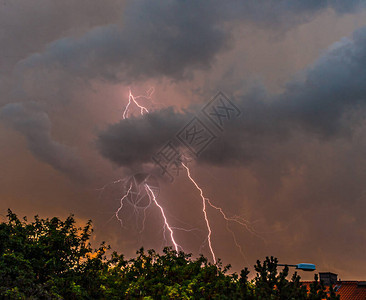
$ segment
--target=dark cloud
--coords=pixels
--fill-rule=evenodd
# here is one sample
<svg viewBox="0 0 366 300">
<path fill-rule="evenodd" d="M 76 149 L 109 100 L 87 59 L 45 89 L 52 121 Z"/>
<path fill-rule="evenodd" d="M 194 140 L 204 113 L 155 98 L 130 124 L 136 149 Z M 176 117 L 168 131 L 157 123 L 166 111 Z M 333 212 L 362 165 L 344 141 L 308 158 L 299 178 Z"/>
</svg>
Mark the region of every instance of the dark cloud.
<svg viewBox="0 0 366 300">
<path fill-rule="evenodd" d="M 253 22 L 259 25 L 272 26 L 276 28 L 290 28 L 298 23 L 302 23 L 314 17 L 316 13 L 326 8 L 331 7 L 340 13 L 346 13 L 365 5 L 358 1 L 350 1 L 346 4 L 338 1 L 264 1 L 259 6 L 257 1 L 215 1 L 207 2 L 191 0 L 187 1 L 160 1 L 152 3 L 151 1 L 137 1 L 129 2 L 124 11 L 122 24 L 115 23 L 95 28 L 80 37 L 66 37 L 50 43 L 44 51 L 31 55 L 17 65 L 20 73 L 29 68 L 52 69 L 56 68 L 65 70 L 74 76 L 89 79 L 95 78 L 113 81 L 122 81 L 129 82 L 133 80 L 160 77 L 179 79 L 189 76 L 191 71 L 198 69 L 206 69 L 210 67 L 218 53 L 230 47 L 232 25 L 236 21 Z"/>
<path fill-rule="evenodd" d="M 297 120 L 303 126 L 326 135 L 336 134 L 340 129 L 341 116 L 347 108 L 356 107 L 360 104 L 364 104 L 366 96 L 366 87 L 364 83 L 366 78 L 365 66 L 366 64 L 366 29 L 365 27 L 354 32 L 352 38 L 344 38 L 340 42 L 336 43 L 323 55 L 317 60 L 315 64 L 306 71 L 304 82 L 294 82 L 288 85 L 287 90 L 281 98 L 279 108 L 285 114 L 289 115 L 290 119 Z"/>
<path fill-rule="evenodd" d="M 174 135 L 192 114 L 188 113 L 182 114 L 174 111 L 171 107 L 161 111 L 148 114 L 142 119 L 138 118 L 131 118 L 123 120 L 120 123 L 110 126 L 108 130 L 99 137 L 98 144 L 100 150 L 103 155 L 120 165 L 129 166 L 146 163 L 150 161 L 152 155 L 166 142 Z M 136 159 L 131 159 L 133 157 Z"/>
<path fill-rule="evenodd" d="M 286 139 L 293 131 L 304 130 L 322 138 L 327 138 L 347 133 L 348 126 L 343 118 L 346 112 L 360 105 L 364 105 L 366 98 L 366 68 L 366 27 L 354 32 L 352 39 L 344 39 L 334 45 L 325 53 L 309 68 L 303 72 L 301 80 L 294 81 L 288 84 L 286 90 L 280 95 L 272 97 L 263 93 L 256 92 L 241 98 L 238 103 L 244 113 L 242 117 L 228 124 L 216 145 L 207 149 L 200 158 L 207 162 L 217 164 L 240 161 L 246 161 L 263 156 L 266 152 L 270 151 L 269 144 Z M 113 125 L 100 135 L 98 143 L 102 154 L 121 165 L 130 165 L 136 163 L 148 162 L 151 156 L 162 144 L 175 136 L 179 129 L 192 119 L 193 109 L 188 112 L 177 112 L 168 109 L 155 112 L 142 118 L 121 121 L 118 125 Z"/>
<path fill-rule="evenodd" d="M 50 68 L 57 67 L 65 70 L 75 76 L 88 79 L 97 78 L 109 80 L 122 80 L 127 81 L 135 79 L 162 76 L 180 78 L 188 73 L 188 69 L 204 68 L 208 67 L 216 54 L 224 48 L 229 37 L 223 28 L 219 27 L 214 15 L 211 15 L 212 9 L 206 10 L 204 5 L 194 2 L 179 1 L 166 3 L 162 2 L 156 3 L 137 1 L 125 12 L 123 25 L 112 24 L 102 27 L 95 28 L 80 38 L 65 38 L 51 43 L 43 53 L 32 55 L 19 64 L 19 68 Z"/>
<path fill-rule="evenodd" d="M 82 180 L 86 179 L 84 172 L 84 168 L 78 158 L 75 150 L 67 146 L 53 140 L 51 134 L 51 122 L 47 114 L 41 110 L 35 103 L 29 103 L 25 105 L 21 103 L 12 103 L 7 105 L 0 110 L 0 120 L 23 135 L 26 139 L 27 145 L 32 154 L 41 161 L 46 163 L 58 170 L 69 175 L 72 179 Z"/>
<path fill-rule="evenodd" d="M 77 1 L 71 0 L 67 0 L 60 2 L 47 2 L 40 0 L 35 0 L 31 2 L 22 0 L 16 0 L 12 1 L 4 0 L 1 5 L 0 14 L 0 45 L 0 54 L 2 58 L 0 61 L 0 73 L 9 71 L 16 62 L 35 52 L 42 52 L 46 44 L 66 36 L 74 36 L 82 34 L 86 31 L 93 27 L 108 24 L 112 22 L 117 22 L 122 13 L 123 1 L 107 0 L 102 2 L 93 0 L 83 0 Z"/>
<path fill-rule="evenodd" d="M 130 82 L 134 80 L 166 77 L 176 79 L 187 78 L 193 70 L 210 68 L 217 54 L 230 47 L 232 26 L 237 22 L 252 22 L 259 25 L 272 25 L 279 29 L 288 28 L 295 24 L 304 22 L 315 16 L 316 12 L 331 7 L 340 13 L 346 13 L 361 6 L 360 2 L 352 1 L 345 5 L 333 1 L 321 3 L 316 1 L 282 1 L 278 2 L 266 1 L 260 5 L 255 1 L 204 2 L 203 1 L 171 1 L 170 2 L 132 1 L 127 3 L 120 23 L 114 16 L 110 24 L 104 15 L 111 15 L 110 11 L 119 11 L 121 5 L 113 1 L 109 1 L 105 8 L 95 9 L 88 5 L 88 13 L 99 16 L 88 25 L 88 18 L 80 14 L 80 8 L 86 3 L 76 4 L 70 2 L 74 13 L 68 17 L 69 22 L 65 25 L 65 21 L 58 18 L 57 13 L 62 14 L 65 6 L 51 5 L 44 10 L 52 13 L 55 25 L 46 30 L 41 34 L 24 34 L 19 41 L 29 46 L 23 47 L 5 35 L 2 40 L 11 44 L 6 49 L 17 59 L 32 51 L 38 51 L 19 62 L 16 66 L 14 78 L 9 77 L 10 83 L 2 82 L 5 95 L 1 98 L 5 103 L 13 101 L 42 101 L 46 103 L 52 103 L 51 99 L 62 99 L 65 103 L 74 90 L 78 90 L 85 80 L 95 79 Z M 118 130 L 114 128 L 108 137 L 102 137 L 105 143 L 99 143 L 103 153 L 108 157 L 123 164 L 128 164 L 124 155 L 116 154 L 112 140 Z M 33 26 L 36 33 L 40 30 L 29 12 L 33 10 L 28 7 L 28 17 L 22 22 L 29 22 L 29 32 Z M 160 130 L 154 140 L 159 142 L 174 132 L 177 126 L 169 126 L 170 131 L 165 137 L 158 138 L 164 131 Z M 187 120 L 187 116 L 175 113 L 175 120 L 182 119 Z M 47 20 L 50 16 L 42 13 L 39 18 Z M 12 32 L 18 32 L 18 26 L 13 28 L 9 27 Z M 265 109 L 272 115 L 275 108 Z M 208 157 L 213 158 L 216 154 L 207 152 Z M 149 154 L 145 154 L 144 159 L 138 158 L 138 162 L 145 160 Z M 247 122 L 239 128 L 252 125 Z M 132 141 L 128 149 L 134 149 Z M 99 10 L 104 11 L 101 15 L 97 15 Z M 52 37 L 58 37 L 51 44 Z M 112 146 L 106 147 L 106 142 Z M 15 9 L 9 8 L 10 13 Z"/>
</svg>

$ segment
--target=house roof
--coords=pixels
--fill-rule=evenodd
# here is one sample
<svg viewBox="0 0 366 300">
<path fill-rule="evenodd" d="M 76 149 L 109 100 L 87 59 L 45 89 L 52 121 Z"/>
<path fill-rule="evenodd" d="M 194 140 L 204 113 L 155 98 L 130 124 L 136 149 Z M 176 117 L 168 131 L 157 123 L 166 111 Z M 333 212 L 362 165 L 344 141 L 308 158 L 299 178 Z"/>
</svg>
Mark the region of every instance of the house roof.
<svg viewBox="0 0 366 300">
<path fill-rule="evenodd" d="M 337 295 L 340 295 L 340 299 L 343 300 L 366 300 L 366 282 L 356 281 L 337 281 L 337 283 L 333 285 L 334 290 L 335 290 Z M 309 292 L 310 288 L 310 284 L 313 282 L 311 281 L 305 281 L 301 283 L 306 286 Z"/>
</svg>

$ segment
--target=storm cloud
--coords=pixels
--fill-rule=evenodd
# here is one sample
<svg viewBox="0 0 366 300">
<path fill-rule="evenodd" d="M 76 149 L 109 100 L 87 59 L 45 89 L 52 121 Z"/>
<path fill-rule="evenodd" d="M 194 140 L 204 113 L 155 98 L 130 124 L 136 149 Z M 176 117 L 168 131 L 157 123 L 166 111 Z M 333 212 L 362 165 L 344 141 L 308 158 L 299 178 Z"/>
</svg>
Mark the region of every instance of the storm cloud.
<svg viewBox="0 0 366 300">
<path fill-rule="evenodd" d="M 351 125 L 344 117 L 346 113 L 351 113 L 357 108 L 364 108 L 366 97 L 366 27 L 356 31 L 351 38 L 345 38 L 330 47 L 314 64 L 299 75 L 300 79 L 289 82 L 286 89 L 282 94 L 273 96 L 267 94 L 264 90 L 251 93 L 240 98 L 237 104 L 243 112 L 242 117 L 228 122 L 226 129 L 220 136 L 218 143 L 213 147 L 209 147 L 199 159 L 214 164 L 219 164 L 248 161 L 266 154 L 269 143 L 288 139 L 293 132 L 304 131 L 323 139 L 331 138 L 349 134 Z M 174 137 L 181 128 L 190 121 L 193 115 L 198 115 L 200 110 L 192 108 L 185 112 L 179 112 L 169 109 L 154 112 L 141 118 L 123 120 L 100 134 L 98 144 L 103 155 L 120 165 L 126 166 L 138 163 L 148 163 L 151 157 L 165 142 Z"/>
<path fill-rule="evenodd" d="M 83 34 L 62 37 L 45 45 L 44 50 L 32 54 L 16 63 L 13 74 L 8 85 L 4 82 L 2 102 L 42 101 L 45 111 L 57 99 L 62 103 L 68 102 L 73 92 L 82 89 L 84 83 L 93 80 L 129 83 L 136 80 L 145 80 L 155 78 L 167 78 L 175 80 L 190 79 L 195 70 L 206 70 L 210 68 L 219 54 L 231 48 L 234 42 L 231 32 L 235 24 L 253 23 L 260 27 L 271 25 L 276 30 L 282 31 L 308 21 L 318 13 L 328 8 L 333 8 L 338 14 L 349 13 L 364 6 L 361 1 L 350 1 L 346 3 L 335 1 L 322 2 L 316 1 L 282 1 L 278 2 L 266 1 L 259 7 L 256 1 L 234 1 L 230 2 L 214 1 L 210 3 L 201 1 L 177 1 L 167 2 L 134 1 L 126 3 L 122 19 L 105 25 L 94 26 Z M 123 125 L 141 121 L 123 121 L 117 130 L 114 126 L 112 132 L 106 133 L 100 137 L 99 147 L 104 155 L 123 165 L 145 162 L 150 155 L 137 151 L 128 135 L 141 126 Z M 161 142 L 173 134 L 178 128 L 178 124 L 171 124 L 166 119 L 169 130 L 159 130 L 151 143 L 144 139 L 147 149 L 155 150 L 159 146 L 151 144 Z M 259 110 L 254 113 L 262 118 L 277 117 L 273 112 L 288 101 L 283 99 L 270 108 L 260 103 L 255 104 Z M 129 141 L 129 151 L 125 146 L 117 149 L 125 149 L 125 154 L 115 150 L 115 145 L 119 145 L 118 137 L 122 137 L 123 142 Z M 75 26 L 83 27 L 86 21 L 82 18 L 70 18 Z M 174 120 L 188 120 L 189 115 L 174 113 Z M 112 1 L 108 3 L 107 10 L 118 10 L 119 5 Z M 215 161 L 215 154 L 207 152 L 203 159 Z M 233 140 L 231 135 L 222 137 L 229 150 L 231 143 L 225 139 Z M 99 16 L 93 24 L 108 22 L 104 17 Z M 255 126 L 247 121 L 236 128 L 242 128 Z M 292 103 L 301 103 L 301 99 L 284 105 L 285 109 L 291 109 Z M 246 107 L 244 98 L 239 100 L 246 111 L 256 108 Z M 66 35 L 55 27 L 48 31 Z M 290 87 L 284 98 L 293 98 Z M 159 119 L 158 112 L 145 120 L 149 124 L 154 115 Z M 308 98 L 305 94 L 301 97 L 296 90 L 296 97 Z M 30 39 L 30 49 L 38 49 L 33 45 Z M 161 112 L 163 120 L 168 112 Z M 154 128 L 147 124 L 143 128 Z M 54 160 L 49 159 L 43 160 L 49 163 Z M 232 135 L 237 135 L 234 127 Z M 239 154 L 231 156 L 234 160 Z M 52 7 L 53 11 L 57 11 L 57 7 Z M 96 14 L 91 8 L 90 14 Z M 296 115 L 296 111 L 287 113 Z M 271 116 L 262 116 L 268 112 Z M 50 39 L 47 35 L 44 42 Z M 306 88 L 298 87 L 305 92 Z M 126 129 L 130 133 L 122 133 Z M 56 162 L 55 168 L 60 169 Z M 222 162 L 227 161 L 223 156 Z M 129 131 L 128 127 L 135 128 Z M 246 156 L 245 152 L 238 151 Z"/>
<path fill-rule="evenodd" d="M 95 79 L 104 81 L 130 83 L 134 81 L 165 77 L 175 80 L 191 78 L 193 70 L 208 70 L 215 61 L 217 55 L 233 47 L 232 29 L 239 24 L 243 26 L 249 22 L 260 27 L 272 26 L 274 30 L 282 31 L 311 20 L 319 13 L 330 8 L 339 14 L 350 13 L 365 7 L 363 1 L 291 1 L 287 0 L 275 2 L 265 1 L 259 5 L 254 1 L 214 1 L 210 2 L 196 1 L 161 1 L 155 2 L 141 0 L 137 1 L 127 1 L 120 20 L 116 16 L 116 12 L 121 11 L 122 4 L 112 1 L 107 1 L 106 10 L 110 15 L 113 11 L 113 22 L 103 25 L 109 21 L 102 15 L 98 15 L 98 6 L 88 6 L 88 13 L 95 17 L 89 31 L 84 29 L 88 21 L 77 13 L 85 3 L 73 7 L 75 14 L 68 17 L 70 22 L 67 24 L 56 15 L 65 8 L 57 6 L 48 7 L 57 21 L 62 24 L 49 28 L 45 34 L 30 35 L 34 39 L 27 38 L 27 47 L 20 47 L 7 40 L 7 36 L 2 37 L 3 43 L 11 43 L 8 49 L 12 52 L 3 54 L 18 59 L 26 55 L 24 51 L 36 51 L 15 63 L 13 76 L 2 81 L 4 94 L 0 100 L 4 102 L 19 102 L 19 97 L 24 101 L 43 99 L 43 103 L 51 102 L 49 97 L 67 99 L 71 92 L 79 89 L 83 82 Z M 66 25 L 84 33 L 67 36 Z M 63 36 L 51 42 L 52 34 Z M 10 6 L 10 14 L 3 16 L 8 19 L 13 11 Z M 43 19 L 51 16 L 42 15 Z M 8 27 L 14 31 L 19 29 Z M 6 80 L 11 80 L 8 85 Z"/>
<path fill-rule="evenodd" d="M 80 37 L 66 37 L 55 41 L 49 44 L 44 51 L 34 54 L 19 62 L 17 68 L 18 74 L 30 69 L 63 70 L 77 78 L 90 79 L 98 79 L 129 83 L 133 80 L 141 80 L 159 77 L 167 77 L 173 79 L 181 79 L 189 77 L 192 71 L 199 69 L 206 69 L 210 67 L 219 53 L 229 48 L 232 44 L 231 30 L 235 22 L 251 22 L 260 26 L 269 26 L 282 30 L 308 21 L 318 13 L 330 7 L 338 13 L 348 13 L 366 6 L 362 1 L 350 1 L 346 3 L 341 1 L 265 1 L 259 5 L 254 1 L 212 1 L 208 2 L 200 1 L 159 1 L 155 2 L 139 0 L 127 3 L 121 22 L 96 27 Z"/>
<path fill-rule="evenodd" d="M 79 159 L 75 150 L 52 139 L 51 132 L 51 122 L 47 114 L 40 109 L 36 103 L 28 103 L 25 105 L 21 103 L 12 103 L 7 105 L 0 110 L 0 121 L 2 121 L 8 126 L 22 134 L 25 137 L 29 151 L 39 160 L 52 166 L 57 170 L 65 173 L 73 179 L 80 180 L 84 180 L 87 178 L 84 172 L 84 167 Z"/>
</svg>

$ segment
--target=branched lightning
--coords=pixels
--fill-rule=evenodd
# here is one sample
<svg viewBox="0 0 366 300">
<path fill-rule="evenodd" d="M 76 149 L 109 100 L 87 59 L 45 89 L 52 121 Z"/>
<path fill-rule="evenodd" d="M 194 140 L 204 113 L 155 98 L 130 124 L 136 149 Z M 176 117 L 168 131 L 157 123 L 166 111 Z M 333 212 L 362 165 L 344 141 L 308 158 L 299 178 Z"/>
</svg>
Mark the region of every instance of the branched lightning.
<svg viewBox="0 0 366 300">
<path fill-rule="evenodd" d="M 212 232 L 210 224 L 207 216 L 206 207 L 206 199 L 203 194 L 203 192 L 202 190 L 191 176 L 189 168 L 182 162 L 183 167 L 186 169 L 187 175 L 188 177 L 198 190 L 199 190 L 201 199 L 202 199 L 202 209 L 204 216 L 208 232 L 207 239 L 209 247 L 214 263 L 216 263 L 216 257 L 212 247 L 211 236 Z"/>
<path fill-rule="evenodd" d="M 172 244 L 177 252 L 184 249 L 176 242 L 174 236 L 176 231 L 191 232 L 198 229 L 188 229 L 171 226 L 168 221 L 163 206 L 157 201 L 156 187 L 146 180 L 150 177 L 146 177 L 142 183 L 134 181 L 130 183 L 129 188 L 125 187 L 125 193 L 120 199 L 120 205 L 115 212 L 115 216 L 123 228 L 123 221 L 119 214 L 123 208 L 126 201 L 133 206 L 134 213 L 137 219 L 141 209 L 143 209 L 142 227 L 139 231 L 140 235 L 144 231 L 146 218 L 147 209 L 153 204 L 159 209 L 163 220 L 163 238 L 166 244 L 168 235 Z M 202 201 L 202 209 L 207 231 L 207 235 L 201 247 L 207 243 L 213 260 L 216 265 L 216 255 L 212 243 L 212 229 L 207 211 L 207 207 L 211 207 L 219 212 L 226 222 L 226 229 L 231 233 L 234 242 L 245 259 L 244 253 L 233 231 L 229 226 L 229 223 L 235 223 L 246 228 L 250 232 L 260 237 L 251 226 L 244 218 L 237 216 L 228 217 L 225 213 L 222 208 L 215 205 L 209 199 L 205 197 L 202 189 L 193 178 L 186 162 L 180 161 L 185 170 L 188 178 L 199 192 L 200 197 Z M 129 88 L 128 102 L 123 111 L 123 120 L 128 118 L 132 115 L 131 106 L 138 108 L 141 116 L 149 113 L 149 109 L 140 103 L 139 99 L 146 99 L 151 100 L 151 97 L 154 92 L 154 88 L 150 88 L 145 95 L 134 96 Z M 126 182 L 126 179 L 119 179 L 109 184 L 114 184 L 122 182 Z M 144 203 L 145 198 L 145 203 L 143 208 L 139 203 Z M 101 188 L 102 192 L 108 184 Z M 149 203 L 146 204 L 147 198 Z"/>
<path fill-rule="evenodd" d="M 120 179 L 116 180 L 112 182 L 108 183 L 101 187 L 102 188 L 97 189 L 97 191 L 100 191 L 99 197 L 101 197 L 102 194 L 108 186 L 115 184 L 120 183 L 126 180 L 124 179 Z"/>
<path fill-rule="evenodd" d="M 202 209 L 204 216 L 208 232 L 206 239 L 208 243 L 211 254 L 214 262 L 216 263 L 216 257 L 212 245 L 211 237 L 212 231 L 207 214 L 206 206 L 206 202 L 211 207 L 220 212 L 220 213 L 226 222 L 226 229 L 232 234 L 233 240 L 235 244 L 239 250 L 242 256 L 246 259 L 245 255 L 241 246 L 238 242 L 236 237 L 233 231 L 229 227 L 229 222 L 233 222 L 238 224 L 244 227 L 251 233 L 258 237 L 263 239 L 250 225 L 250 223 L 241 217 L 237 216 L 229 217 L 225 214 L 222 208 L 214 205 L 209 198 L 204 197 L 202 188 L 200 188 L 196 181 L 192 178 L 190 170 L 186 164 L 182 162 L 182 166 L 185 168 L 187 175 L 189 179 L 200 193 L 200 196 L 202 200 Z"/>
<path fill-rule="evenodd" d="M 120 205 L 116 212 L 115 211 L 115 215 L 118 220 L 121 224 L 122 228 L 123 226 L 123 221 L 120 217 L 119 219 L 119 213 L 123 206 L 123 200 L 128 196 L 130 192 L 132 187 L 132 183 L 130 183 L 130 186 L 128 190 L 124 196 L 120 199 Z"/>
<path fill-rule="evenodd" d="M 143 113 L 149 113 L 148 109 L 137 102 L 137 99 L 142 98 L 147 99 L 151 99 L 151 97 L 154 92 L 154 88 L 150 88 L 146 93 L 146 96 L 141 95 L 137 96 L 134 96 L 129 88 L 129 97 L 128 102 L 124 110 L 123 115 L 123 119 L 129 118 L 128 117 L 129 109 L 131 104 L 134 103 L 140 110 L 140 114 L 143 115 L 145 114 Z"/>
<path fill-rule="evenodd" d="M 153 203 L 159 208 L 164 222 L 163 233 L 164 241 L 167 242 L 166 237 L 166 231 L 170 231 L 170 238 L 176 251 L 184 249 L 174 240 L 174 230 L 190 231 L 192 229 L 187 229 L 170 226 L 163 208 L 158 202 L 156 194 L 154 191 L 155 187 L 147 182 L 149 175 L 141 182 L 137 182 L 135 177 L 131 177 L 131 181 L 128 189 L 120 199 L 120 205 L 114 214 L 123 228 L 123 220 L 118 216 L 123 208 L 125 200 L 127 201 L 132 205 L 134 213 L 138 218 L 139 210 L 143 209 L 143 213 L 142 226 L 139 232 L 140 234 L 144 231 L 146 218 L 147 209 L 150 208 L 152 203 Z M 128 102 L 123 112 L 123 119 L 130 117 L 130 113 L 131 105 L 135 105 L 139 109 L 142 116 L 150 111 L 137 100 L 142 98 L 151 100 L 151 97 L 154 92 L 154 88 L 150 88 L 145 95 L 134 96 L 129 88 L 129 95 Z M 103 192 L 108 185 L 126 182 L 128 179 L 120 179 L 108 184 L 99 189 Z M 142 208 L 139 203 L 143 201 L 145 195 L 142 195 L 142 190 L 148 197 L 149 201 L 146 206 Z"/>
<path fill-rule="evenodd" d="M 215 209 L 218 210 L 223 217 L 226 221 L 231 221 L 243 226 L 244 227 L 251 233 L 260 237 L 257 232 L 255 232 L 253 228 L 252 229 L 248 221 L 244 220 L 243 218 L 238 216 L 228 217 L 226 215 L 221 208 L 214 205 L 212 203 L 210 200 L 211 199 L 206 198 L 207 201 L 210 206 Z"/>
<path fill-rule="evenodd" d="M 242 247 L 237 241 L 237 239 L 234 233 L 230 228 L 229 225 L 229 221 L 233 221 L 239 224 L 245 226 L 249 231 L 247 224 L 245 223 L 243 223 L 237 220 L 236 217 L 228 218 L 220 207 L 218 207 L 212 204 L 210 200 L 207 197 L 206 199 L 207 201 L 210 206 L 219 211 L 224 218 L 226 222 L 226 228 L 231 234 L 233 238 L 233 240 L 236 246 L 239 250 L 244 259 L 246 260 L 246 257 L 243 251 Z"/>
<path fill-rule="evenodd" d="M 147 197 L 149 198 L 149 203 L 143 210 L 143 214 L 142 227 L 140 231 L 138 232 L 141 234 L 142 234 L 145 228 L 146 215 L 146 211 L 150 206 L 152 202 L 151 201 L 151 197 Z"/>
<path fill-rule="evenodd" d="M 169 224 L 165 215 L 165 213 L 163 207 L 157 202 L 156 197 L 153 191 L 149 185 L 147 184 L 145 184 L 145 186 L 147 193 L 152 200 L 160 210 L 163 218 L 164 220 L 164 229 L 166 228 L 169 230 L 171 239 L 172 242 L 176 251 L 178 252 L 178 247 L 182 248 L 181 246 L 177 244 L 174 238 L 174 233 L 172 228 Z M 163 232 L 165 233 L 165 231 Z M 165 234 L 163 235 L 165 236 Z"/>
</svg>

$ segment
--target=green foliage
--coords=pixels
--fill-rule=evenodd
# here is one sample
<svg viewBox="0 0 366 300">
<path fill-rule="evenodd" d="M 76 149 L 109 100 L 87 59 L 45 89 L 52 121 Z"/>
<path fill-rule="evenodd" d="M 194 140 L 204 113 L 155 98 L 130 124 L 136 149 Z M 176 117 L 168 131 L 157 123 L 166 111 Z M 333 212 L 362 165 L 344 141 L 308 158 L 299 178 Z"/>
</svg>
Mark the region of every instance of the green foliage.
<svg viewBox="0 0 366 300">
<path fill-rule="evenodd" d="M 104 243 L 97 249 L 92 249 L 89 240 L 92 230 L 90 221 L 82 228 L 76 228 L 73 216 L 68 217 L 64 222 L 57 218 L 41 219 L 37 215 L 32 223 L 25 219 L 21 220 L 9 210 L 7 215 L 8 221 L 0 224 L 0 298 L 13 299 L 337 299 L 333 290 L 327 294 L 323 285 L 316 280 L 312 285 L 309 293 L 301 285 L 299 276 L 295 274 L 287 281 L 288 267 L 277 273 L 277 259 L 267 257 L 263 264 L 258 261 L 255 267 L 256 277 L 249 283 L 247 269 L 242 270 L 240 274 L 228 274 L 230 266 L 223 267 L 221 263 L 211 264 L 203 255 L 193 260 L 190 254 L 175 251 L 166 247 L 161 255 L 153 250 L 145 251 L 141 248 L 134 259 L 125 260 L 123 255 L 113 252 L 108 258 L 105 253 L 109 248 Z"/>
<path fill-rule="evenodd" d="M 7 216 L 9 222 L 0 224 L 0 295 L 16 299 L 31 298 L 66 298 L 81 297 L 88 295 L 99 297 L 101 295 L 94 283 L 98 281 L 103 268 L 107 267 L 101 256 L 105 251 L 105 246 L 93 251 L 89 243 L 89 238 L 92 231 L 90 220 L 83 229 L 75 227 L 75 219 L 71 215 L 63 222 L 57 218 L 47 219 L 41 219 L 36 216 L 34 221 L 29 223 L 24 220 L 19 220 L 16 215 L 9 210 Z M 97 253 L 98 257 L 93 259 L 88 258 L 88 254 Z"/>
<path fill-rule="evenodd" d="M 292 299 L 297 300 L 307 299 L 316 300 L 320 299 L 333 300 L 340 299 L 335 294 L 331 286 L 330 293 L 326 292 L 325 286 L 317 281 L 317 275 L 315 275 L 315 282 L 311 284 L 310 292 L 308 293 L 305 286 L 302 285 L 300 281 L 300 277 L 295 271 L 290 281 L 287 278 L 289 270 L 287 266 L 284 267 L 282 271 L 278 272 L 277 269 L 278 260 L 273 257 L 267 257 L 262 265 L 258 260 L 255 269 L 257 273 L 254 280 L 255 288 L 255 297 L 250 299 L 265 299 L 288 300 Z"/>
</svg>

